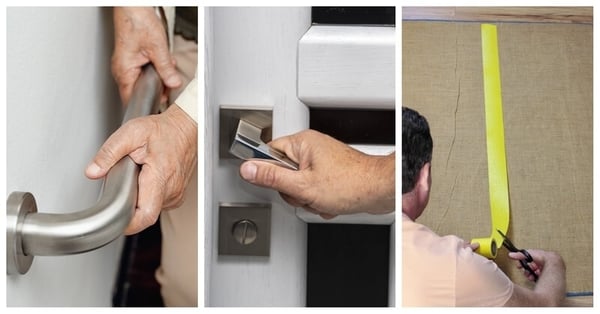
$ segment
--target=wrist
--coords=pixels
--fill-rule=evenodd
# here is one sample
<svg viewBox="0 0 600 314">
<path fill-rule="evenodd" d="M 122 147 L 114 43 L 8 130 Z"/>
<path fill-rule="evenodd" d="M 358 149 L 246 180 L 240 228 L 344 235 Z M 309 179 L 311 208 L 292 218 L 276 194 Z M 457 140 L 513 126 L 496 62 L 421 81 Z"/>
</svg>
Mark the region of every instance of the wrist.
<svg viewBox="0 0 600 314">
<path fill-rule="evenodd" d="M 372 206 L 368 210 L 369 213 L 376 214 L 383 214 L 395 211 L 395 153 L 391 154 L 386 156 L 368 156 L 371 165 L 367 171 L 372 175 L 371 186 L 368 190 L 372 196 Z"/>
<path fill-rule="evenodd" d="M 169 119 L 171 123 L 175 128 L 180 130 L 182 134 L 184 134 L 190 145 L 196 145 L 197 141 L 197 122 L 193 119 L 180 107 L 174 102 L 163 114 Z"/>
</svg>

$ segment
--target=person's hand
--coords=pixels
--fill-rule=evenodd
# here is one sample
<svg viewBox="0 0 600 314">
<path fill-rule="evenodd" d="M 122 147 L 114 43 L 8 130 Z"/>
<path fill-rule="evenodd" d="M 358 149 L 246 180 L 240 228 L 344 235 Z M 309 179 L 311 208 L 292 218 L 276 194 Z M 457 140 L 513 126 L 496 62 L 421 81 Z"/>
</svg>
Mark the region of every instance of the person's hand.
<svg viewBox="0 0 600 314">
<path fill-rule="evenodd" d="M 174 103 L 162 114 L 143 117 L 130 120 L 113 133 L 102 146 L 99 151 L 85 171 L 87 177 L 95 179 L 105 176 L 110 168 L 127 154 L 138 164 L 142 165 L 138 180 L 138 195 L 136 211 L 124 234 L 134 234 L 155 223 L 162 209 L 171 209 L 180 206 L 183 201 L 184 192 L 197 160 L 197 123 Z"/>
<path fill-rule="evenodd" d="M 562 258 L 557 254 L 553 252 L 531 249 L 527 250 L 533 259 L 533 262 L 528 263 L 529 266 L 534 273 L 539 277 L 542 273 L 544 265 L 550 260 L 552 262 L 556 262 L 560 261 L 562 264 Z M 509 252 L 508 257 L 516 261 L 516 264 L 519 269 L 523 269 L 524 274 L 527 279 L 533 282 L 535 281 L 535 277 L 529 271 L 525 270 L 523 268 L 519 261 L 520 260 L 525 260 L 526 258 L 524 254 L 520 252 Z"/>
<path fill-rule="evenodd" d="M 561 256 L 554 252 L 531 249 L 527 249 L 533 260 L 529 265 L 533 271 L 538 275 L 538 279 L 532 290 L 519 285 L 514 285 L 513 292 L 510 298 L 504 306 L 559 306 L 564 298 L 566 291 L 566 267 Z M 518 260 L 526 260 L 524 254 L 517 252 L 510 252 L 508 257 L 516 261 L 517 267 L 522 268 Z M 525 270 L 524 274 L 530 281 L 534 281 L 534 276 Z"/>
<path fill-rule="evenodd" d="M 349 146 L 326 135 L 312 130 L 307 130 L 296 134 L 273 140 L 269 145 L 283 152 L 291 159 L 299 163 L 299 170 L 295 171 L 267 162 L 256 160 L 251 160 L 243 163 L 240 169 L 241 177 L 251 183 L 277 190 L 286 202 L 295 207 L 302 207 L 327 219 L 335 217 L 336 215 L 363 212 L 378 214 L 390 212 L 395 209 L 395 154 L 387 156 L 369 156 L 354 149 Z"/>
<path fill-rule="evenodd" d="M 477 242 L 468 242 L 470 243 L 465 242 L 464 244 L 464 248 L 470 248 L 474 253 L 480 246 L 481 245 Z"/>
<path fill-rule="evenodd" d="M 173 89 L 178 87 L 183 83 L 175 67 L 175 62 L 171 55 L 169 50 L 166 30 L 161 19 L 152 7 L 116 7 L 113 12 L 115 31 L 115 46 L 112 58 L 112 73 L 118 85 L 122 102 L 126 105 L 131 95 L 133 86 L 140 74 L 142 66 L 150 62 L 154 65 L 166 88 L 160 102 L 166 101 L 169 89 Z"/>
</svg>

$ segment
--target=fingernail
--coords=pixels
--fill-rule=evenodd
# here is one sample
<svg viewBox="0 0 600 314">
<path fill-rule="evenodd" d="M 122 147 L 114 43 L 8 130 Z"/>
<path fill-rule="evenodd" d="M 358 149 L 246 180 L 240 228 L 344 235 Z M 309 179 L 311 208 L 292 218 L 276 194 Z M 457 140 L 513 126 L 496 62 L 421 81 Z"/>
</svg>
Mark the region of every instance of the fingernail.
<svg viewBox="0 0 600 314">
<path fill-rule="evenodd" d="M 94 161 L 87 166 L 86 171 L 87 174 L 95 177 L 100 176 L 102 172 L 102 170 Z"/>
<path fill-rule="evenodd" d="M 249 162 L 245 162 L 241 167 L 241 170 L 240 170 L 242 178 L 243 178 L 248 181 L 252 181 L 255 179 L 257 170 L 257 166 L 253 163 Z"/>
<path fill-rule="evenodd" d="M 172 75 L 166 80 L 166 84 L 170 87 L 175 87 L 180 85 L 181 83 L 181 81 L 178 75 Z"/>
</svg>

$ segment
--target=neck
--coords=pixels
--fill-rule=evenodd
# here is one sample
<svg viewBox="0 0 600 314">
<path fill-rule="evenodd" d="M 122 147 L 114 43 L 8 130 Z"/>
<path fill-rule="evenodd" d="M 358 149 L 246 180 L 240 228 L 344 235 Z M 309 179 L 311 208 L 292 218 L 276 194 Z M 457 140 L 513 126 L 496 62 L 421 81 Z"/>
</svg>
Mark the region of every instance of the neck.
<svg viewBox="0 0 600 314">
<path fill-rule="evenodd" d="M 413 192 L 413 191 L 406 193 L 402 195 L 402 212 L 412 220 L 414 221 L 419 216 L 417 208 L 418 208 L 417 204 L 417 200 Z"/>
</svg>

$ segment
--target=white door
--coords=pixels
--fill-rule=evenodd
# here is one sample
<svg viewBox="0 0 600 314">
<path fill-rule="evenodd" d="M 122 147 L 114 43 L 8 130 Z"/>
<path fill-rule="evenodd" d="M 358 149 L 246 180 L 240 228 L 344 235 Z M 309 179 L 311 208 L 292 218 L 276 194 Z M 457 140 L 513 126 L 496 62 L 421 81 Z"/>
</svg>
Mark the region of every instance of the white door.
<svg viewBox="0 0 600 314">
<path fill-rule="evenodd" d="M 205 58 L 207 87 L 206 91 L 207 129 L 206 145 L 205 258 L 205 306 L 303 306 L 305 298 L 306 258 L 306 224 L 295 216 L 294 209 L 286 205 L 277 193 L 252 186 L 242 181 L 238 174 L 240 161 L 233 159 L 219 159 L 219 105 L 231 105 L 243 107 L 271 107 L 273 111 L 273 137 L 294 133 L 308 127 L 308 112 L 296 96 L 296 61 L 298 41 L 310 25 L 310 8 L 205 8 L 206 53 Z M 271 241 L 269 257 L 246 256 L 221 256 L 217 255 L 218 211 L 220 202 L 236 202 L 271 203 Z"/>
<path fill-rule="evenodd" d="M 100 192 L 101 182 L 90 181 L 84 175 L 84 169 L 102 143 L 120 122 L 121 110 L 117 92 L 110 74 L 110 59 L 113 43 L 111 10 L 91 7 L 79 8 L 53 8 L 9 7 L 6 11 L 6 94 L 6 159 L 6 198 L 13 191 L 29 191 L 35 196 L 39 211 L 61 213 L 76 211 L 94 205 Z M 110 306 L 122 241 L 116 241 L 98 250 L 83 254 L 59 257 L 35 257 L 31 269 L 24 275 L 7 275 L 6 300 L 7 306 Z"/>
<path fill-rule="evenodd" d="M 205 306 L 305 306 L 307 281 L 307 221 L 319 223 L 326 222 L 313 215 L 309 215 L 286 204 L 276 192 L 253 186 L 243 181 L 238 173 L 241 160 L 219 157 L 219 136 L 220 110 L 223 106 L 250 109 L 272 109 L 272 138 L 294 133 L 309 128 L 309 107 L 306 103 L 319 98 L 317 89 L 305 89 L 300 94 L 299 67 L 300 41 L 311 27 L 311 7 L 259 8 L 228 8 L 205 8 L 206 125 L 205 164 Z M 220 203 L 271 203 L 270 256 L 257 256 L 218 255 L 219 222 L 219 207 Z M 378 81 L 382 84 L 374 84 L 371 95 L 382 95 L 380 88 L 385 90 L 384 97 L 376 100 L 377 109 L 394 107 L 394 36 L 392 31 L 392 49 L 384 60 L 389 62 L 386 75 L 391 73 L 391 81 Z M 358 216 L 336 218 L 335 222 L 352 223 L 372 223 L 391 224 L 390 296 L 394 295 L 393 280 L 394 214 L 374 219 Z M 352 99 L 337 101 L 338 107 L 356 107 L 365 100 L 357 95 Z M 376 152 L 388 153 L 395 148 L 391 147 L 371 147 L 371 153 Z M 368 34 L 362 38 L 374 38 Z M 390 305 L 395 304 L 391 296 Z"/>
</svg>

